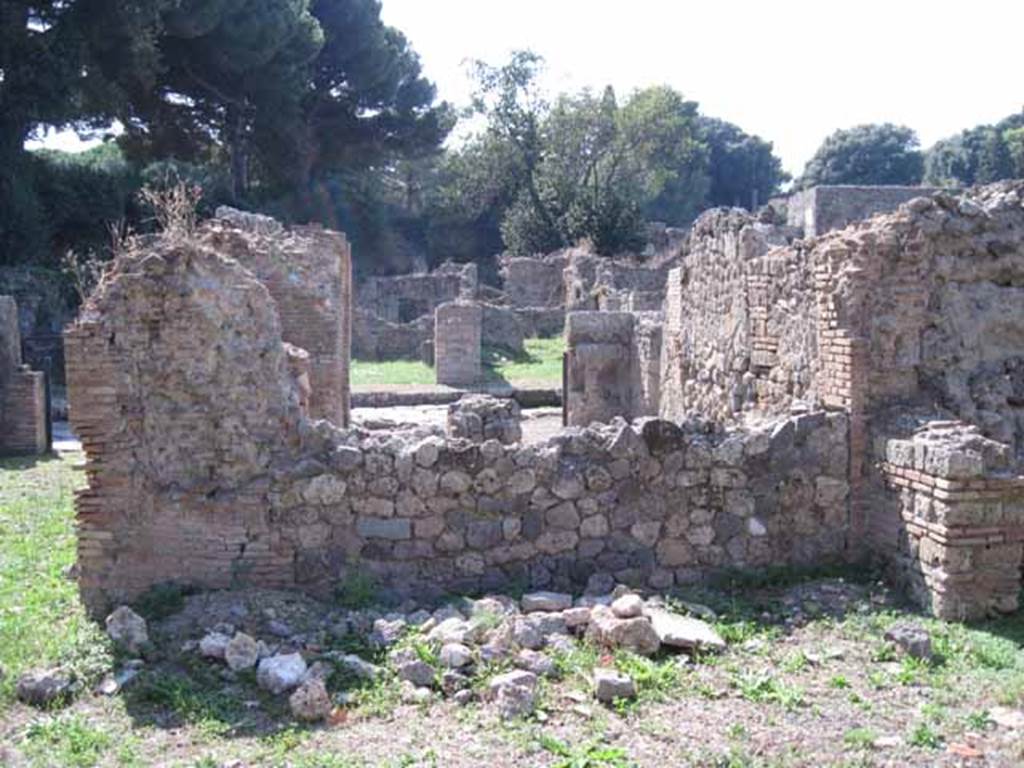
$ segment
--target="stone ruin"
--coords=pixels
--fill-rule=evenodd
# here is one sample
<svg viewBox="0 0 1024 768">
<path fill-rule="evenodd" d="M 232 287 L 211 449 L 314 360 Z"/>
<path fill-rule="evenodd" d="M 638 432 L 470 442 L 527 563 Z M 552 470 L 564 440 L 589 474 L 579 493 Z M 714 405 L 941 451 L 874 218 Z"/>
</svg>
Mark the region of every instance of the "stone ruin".
<svg viewBox="0 0 1024 768">
<path fill-rule="evenodd" d="M 32 370 L 22 362 L 21 341 L 17 305 L 11 296 L 0 296 L 0 456 L 11 455 L 37 455 L 46 452 L 49 448 L 47 404 L 44 374 Z"/>
<path fill-rule="evenodd" d="M 302 399 L 316 399 L 316 381 L 303 385 L 301 355 L 287 346 L 276 297 L 251 268 L 254 234 L 215 224 L 190 241 L 160 240 L 124 258 L 67 334 L 73 424 L 85 443 L 89 487 L 79 496 L 79 578 L 85 602 L 96 612 L 167 580 L 214 588 L 243 584 L 328 592 L 351 573 L 367 574 L 400 593 L 425 597 L 519 584 L 568 590 L 601 573 L 629 585 L 661 589 L 700 581 L 716 570 L 878 559 L 929 611 L 956 620 L 1016 609 L 1024 540 L 1024 476 L 1019 469 L 1024 428 L 1024 183 L 1002 183 L 959 197 L 943 194 L 914 199 L 897 210 L 816 238 L 794 239 L 790 229 L 735 210 L 708 212 L 695 224 L 679 263 L 669 271 L 662 313 L 586 312 L 569 314 L 566 399 L 572 426 L 546 441 L 524 446 L 468 429 L 465 437 L 363 431 L 305 413 Z"/>
</svg>

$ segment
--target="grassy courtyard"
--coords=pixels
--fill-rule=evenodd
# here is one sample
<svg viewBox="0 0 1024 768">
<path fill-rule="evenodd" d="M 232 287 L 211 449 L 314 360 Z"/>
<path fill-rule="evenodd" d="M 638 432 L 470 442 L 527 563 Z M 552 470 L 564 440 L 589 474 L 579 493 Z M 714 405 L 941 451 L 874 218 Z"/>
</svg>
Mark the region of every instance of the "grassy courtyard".
<svg viewBox="0 0 1024 768">
<path fill-rule="evenodd" d="M 339 683 L 344 702 L 327 723 L 311 726 L 294 722 L 281 700 L 257 688 L 252 671 L 236 675 L 184 648 L 181 638 L 156 619 L 182 607 L 177 597 L 136 607 L 149 618 L 155 645 L 138 677 L 115 695 L 94 694 L 95 683 L 126 660 L 84 615 L 68 571 L 73 562 L 72 491 L 82 483 L 79 454 L 49 461 L 0 461 L 0 766 L 131 766 L 337 768 L 436 766 L 544 766 L 551 768 L 854 766 L 1015 766 L 1024 761 L 1024 616 L 969 626 L 914 616 L 879 582 L 863 574 L 777 574 L 757 580 L 739 578 L 675 597 L 701 603 L 730 648 L 719 656 L 658 655 L 649 659 L 622 652 L 604 656 L 584 642 L 554 655 L 557 675 L 543 684 L 537 709 L 528 717 L 501 723 L 484 703 L 459 706 L 439 698 L 416 704 L 402 702 L 396 680 L 386 673 L 372 682 Z M 72 700 L 47 712 L 16 702 L 13 683 L 23 671 L 54 664 L 73 670 L 79 686 Z M 610 707 L 597 704 L 589 690 L 588 673 L 598 663 L 614 665 L 637 680 L 639 698 Z M 911 619 L 930 632 L 934 655 L 929 661 L 901 655 L 882 636 L 892 623 Z M 381 662 L 381 653 L 348 638 L 337 647 Z M 373 593 L 347 591 L 339 599 L 373 602 Z M 432 657 L 414 631 L 402 641 Z M 231 600 L 271 600 L 260 595 L 227 594 Z"/>
<path fill-rule="evenodd" d="M 486 347 L 482 350 L 486 381 L 497 382 L 541 384 L 560 386 L 562 374 L 562 356 L 564 349 L 564 340 L 560 337 L 527 339 L 524 343 L 524 354 L 512 355 L 508 351 L 497 348 Z M 436 381 L 434 369 L 420 361 L 369 361 L 353 360 L 350 369 L 350 381 L 353 386 L 360 387 L 406 385 L 433 385 Z"/>
</svg>

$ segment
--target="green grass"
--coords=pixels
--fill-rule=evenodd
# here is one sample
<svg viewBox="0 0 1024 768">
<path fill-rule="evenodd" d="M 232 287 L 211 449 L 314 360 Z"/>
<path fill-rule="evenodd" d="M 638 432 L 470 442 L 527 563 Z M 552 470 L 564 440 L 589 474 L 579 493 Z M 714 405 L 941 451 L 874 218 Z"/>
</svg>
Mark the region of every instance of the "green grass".
<svg viewBox="0 0 1024 768">
<path fill-rule="evenodd" d="M 488 370 L 491 378 L 512 382 L 533 382 L 560 385 L 562 378 L 562 360 L 565 347 L 564 340 L 561 336 L 547 339 L 536 338 L 524 340 L 524 353 L 517 356 L 510 355 L 504 350 L 489 348 L 484 348 L 484 364 Z"/>
<path fill-rule="evenodd" d="M 89 724 L 83 717 L 77 715 L 56 717 L 47 721 L 37 722 L 30 725 L 26 735 L 26 753 L 33 764 L 43 766 L 66 766 L 70 768 L 90 768 L 98 764 L 100 760 L 115 743 L 110 734 Z"/>
<path fill-rule="evenodd" d="M 96 625 L 88 620 L 78 598 L 76 583 L 65 574 L 75 560 L 75 543 L 73 522 L 73 491 L 84 484 L 84 475 L 73 466 L 82 460 L 81 454 L 57 459 L 0 461 L 0 665 L 6 672 L 0 679 L 0 712 L 12 703 L 14 685 L 19 675 L 29 669 L 62 664 L 88 682 L 110 664 L 110 644 Z"/>
<path fill-rule="evenodd" d="M 353 359 L 350 365 L 350 384 L 355 387 L 361 386 L 400 385 L 430 385 L 436 383 L 435 373 L 433 368 L 420 361 L 397 360 L 393 361 L 364 361 Z"/>
<path fill-rule="evenodd" d="M 482 350 L 485 380 L 489 382 L 527 382 L 560 385 L 562 377 L 562 357 L 564 349 L 563 337 L 525 339 L 523 353 L 516 356 L 501 348 L 486 347 Z M 350 382 L 352 386 L 362 387 L 392 385 L 431 385 L 436 383 L 435 369 L 420 361 L 401 360 L 377 362 L 373 361 L 353 360 L 350 369 Z"/>
</svg>

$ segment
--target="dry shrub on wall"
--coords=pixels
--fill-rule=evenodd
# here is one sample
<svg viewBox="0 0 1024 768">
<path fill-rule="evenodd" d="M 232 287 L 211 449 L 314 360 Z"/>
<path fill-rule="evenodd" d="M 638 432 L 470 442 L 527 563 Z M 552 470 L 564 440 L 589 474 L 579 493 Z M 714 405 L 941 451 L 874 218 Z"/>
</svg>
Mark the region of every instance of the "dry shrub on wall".
<svg viewBox="0 0 1024 768">
<path fill-rule="evenodd" d="M 188 237 L 195 231 L 198 221 L 197 208 L 202 196 L 202 187 L 187 184 L 180 181 L 164 187 L 143 187 L 139 194 L 141 199 L 152 211 L 152 218 L 160 232 L 172 237 Z"/>
</svg>

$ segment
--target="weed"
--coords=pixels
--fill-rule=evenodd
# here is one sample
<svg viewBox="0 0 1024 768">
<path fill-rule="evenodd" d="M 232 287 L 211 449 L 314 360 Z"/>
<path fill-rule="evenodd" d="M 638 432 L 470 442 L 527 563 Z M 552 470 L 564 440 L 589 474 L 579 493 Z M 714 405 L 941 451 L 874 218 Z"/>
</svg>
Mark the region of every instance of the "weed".
<svg viewBox="0 0 1024 768">
<path fill-rule="evenodd" d="M 847 689 L 851 686 L 849 680 L 843 675 L 834 675 L 829 681 L 829 687 L 839 690 Z"/>
<path fill-rule="evenodd" d="M 364 609 L 373 605 L 376 599 L 378 585 L 372 574 L 361 570 L 350 570 L 338 584 L 335 590 L 335 598 L 340 607 L 352 610 Z"/>
<path fill-rule="evenodd" d="M 913 746 L 935 749 L 941 745 L 941 736 L 934 731 L 927 723 L 920 723 L 908 734 L 908 743 Z"/>
<path fill-rule="evenodd" d="M 50 765 L 59 765 L 71 768 L 89 768 L 97 764 L 113 743 L 111 736 L 102 730 L 92 727 L 81 717 L 76 715 L 60 717 L 29 725 L 26 737 L 28 744 L 27 752 L 32 756 Z"/>
<path fill-rule="evenodd" d="M 844 744 L 853 749 L 866 749 L 872 747 L 877 737 L 874 731 L 869 728 L 860 727 L 847 730 L 843 737 Z"/>
<path fill-rule="evenodd" d="M 186 596 L 196 593 L 194 588 L 174 582 L 166 582 L 152 586 L 136 600 L 133 606 L 136 611 L 148 621 L 158 621 L 181 611 L 184 607 Z"/>
<path fill-rule="evenodd" d="M 993 723 L 990 717 L 988 710 L 978 710 L 968 714 L 965 719 L 968 727 L 974 730 L 982 731 L 988 729 Z"/>
<path fill-rule="evenodd" d="M 769 673 L 756 673 L 745 672 L 733 676 L 732 683 L 743 698 L 756 703 L 766 702 L 779 703 L 787 709 L 793 709 L 805 704 L 803 690 L 795 686 L 787 686 Z"/>
<path fill-rule="evenodd" d="M 630 768 L 635 765 L 628 757 L 627 753 L 623 749 L 605 746 L 595 743 L 580 745 L 570 745 L 552 736 L 541 734 L 539 740 L 541 747 L 558 759 L 552 764 L 552 768 Z"/>
</svg>

